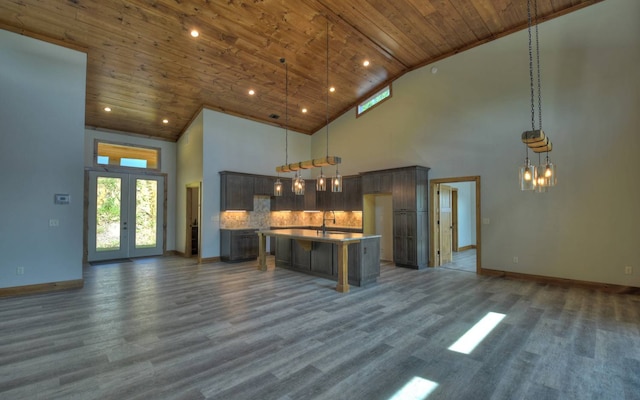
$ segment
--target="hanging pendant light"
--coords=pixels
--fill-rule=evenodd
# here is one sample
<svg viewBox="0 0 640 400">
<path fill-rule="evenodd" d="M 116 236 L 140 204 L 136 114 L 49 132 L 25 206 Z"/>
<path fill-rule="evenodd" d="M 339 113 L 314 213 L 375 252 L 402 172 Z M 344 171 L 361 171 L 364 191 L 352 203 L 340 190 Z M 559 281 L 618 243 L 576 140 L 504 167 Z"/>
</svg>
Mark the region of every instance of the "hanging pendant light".
<svg viewBox="0 0 640 400">
<path fill-rule="evenodd" d="M 336 174 L 335 176 L 331 178 L 332 183 L 331 186 L 331 191 L 334 192 L 342 192 L 342 184 L 343 180 L 341 175 L 340 175 L 338 167 L 336 167 Z"/>
<path fill-rule="evenodd" d="M 327 179 L 323 172 L 323 170 L 321 167 L 320 174 L 316 180 L 316 191 L 326 191 L 326 187 Z"/>
<path fill-rule="evenodd" d="M 531 131 L 524 132 L 522 135 L 522 140 L 525 144 L 526 150 L 526 156 L 524 165 L 519 168 L 519 175 L 520 187 L 522 191 L 534 190 L 537 192 L 546 192 L 548 187 L 556 186 L 556 173 L 555 166 L 549 160 L 549 153 L 552 147 L 550 140 L 545 134 L 542 128 L 542 106 L 540 59 L 538 27 L 537 0 L 533 0 L 534 3 L 536 54 L 537 88 L 538 102 L 538 130 L 535 126 L 535 99 L 534 76 L 534 68 L 532 38 L 532 31 L 533 21 L 531 9 L 531 0 L 527 0 L 528 26 L 529 73 L 530 81 L 531 111 Z M 541 151 L 546 153 L 545 164 L 539 162 L 537 167 L 533 167 L 530 162 L 528 152 L 529 148 L 533 149 L 540 156 Z"/>
<path fill-rule="evenodd" d="M 273 195 L 277 197 L 283 196 L 282 195 L 283 193 L 282 192 L 283 186 L 281 181 L 278 176 L 274 184 L 274 190 Z"/>
<path fill-rule="evenodd" d="M 531 163 L 527 155 L 524 165 L 520 167 L 519 171 L 520 189 L 523 191 L 534 190 L 535 186 L 536 178 L 536 169 Z"/>
</svg>

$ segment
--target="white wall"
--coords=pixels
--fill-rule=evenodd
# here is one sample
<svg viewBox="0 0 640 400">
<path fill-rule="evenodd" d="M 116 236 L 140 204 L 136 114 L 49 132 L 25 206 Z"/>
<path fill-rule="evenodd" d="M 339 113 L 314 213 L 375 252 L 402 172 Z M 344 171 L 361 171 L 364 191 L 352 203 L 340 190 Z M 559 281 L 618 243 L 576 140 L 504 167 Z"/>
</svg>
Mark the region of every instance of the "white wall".
<svg viewBox="0 0 640 400">
<path fill-rule="evenodd" d="M 224 170 L 276 176 L 275 167 L 285 163 L 285 133 L 283 129 L 241 118 L 205 109 L 187 131 L 195 130 L 202 135 L 201 147 L 194 145 L 190 148 L 184 143 L 186 134 L 178 142 L 178 165 L 179 177 L 178 184 L 177 241 L 176 248 L 182 252 L 184 248 L 184 238 L 180 238 L 182 228 L 186 222 L 185 211 L 186 192 L 182 189 L 184 185 L 197 180 L 199 170 L 203 188 L 202 193 L 201 256 L 205 258 L 218 257 L 220 253 L 219 245 L 220 213 L 220 181 L 219 172 Z M 310 136 L 288 131 L 288 162 L 310 160 Z M 193 157 L 201 157 L 201 166 L 195 161 L 188 162 Z M 183 172 L 183 167 L 188 168 L 190 172 Z M 304 176 L 309 178 L 309 172 L 305 171 Z"/>
<path fill-rule="evenodd" d="M 640 210 L 640 186 L 637 179 L 640 138 L 637 132 L 640 121 L 640 2 L 633 0 L 609 0 L 541 24 L 540 30 L 543 94 L 544 128 L 553 141 L 552 161 L 558 165 L 558 186 L 545 194 L 520 192 L 517 183 L 517 168 L 524 160 L 524 147 L 519 135 L 530 128 L 527 33 L 522 31 L 438 62 L 439 73 L 432 75 L 430 66 L 409 73 L 394 82 L 392 98 L 356 120 L 354 111 L 348 112 L 332 123 L 330 129 L 331 152 L 343 157 L 343 173 L 349 173 L 415 164 L 430 167 L 430 178 L 481 175 L 481 217 L 490 218 L 490 225 L 482 225 L 482 266 L 486 268 L 604 283 L 640 286 Z M 312 139 L 313 155 L 324 153 L 324 135 L 321 129 Z M 633 266 L 635 274 L 630 276 L 623 273 L 625 264 Z M 519 264 L 512 263 L 514 255 L 519 257 Z"/>
<path fill-rule="evenodd" d="M 175 221 L 176 217 L 175 213 L 176 207 L 176 143 L 113 132 L 101 130 L 89 129 L 85 129 L 84 158 L 85 167 L 94 167 L 94 143 L 96 139 L 127 145 L 153 147 L 160 148 L 161 159 L 160 161 L 161 173 L 167 174 L 166 188 L 167 194 L 167 215 L 165 220 L 166 226 L 166 251 L 175 250 L 175 238 L 176 228 Z"/>
<path fill-rule="evenodd" d="M 187 206 L 186 189 L 189 186 L 197 186 L 202 183 L 203 171 L 203 113 L 201 112 L 194 120 L 178 141 L 177 146 L 177 176 L 176 227 L 176 250 L 185 254 L 186 234 L 187 225 L 191 222 L 186 221 L 186 210 Z"/>
<path fill-rule="evenodd" d="M 83 195 L 83 160 L 86 60 L 86 54 L 9 32 L 0 30 L 0 135 L 0 180 L 2 187 L 0 194 L 0 284 L 2 288 L 82 279 Z M 70 194 L 70 205 L 54 205 L 55 193 Z M 59 227 L 49 227 L 49 219 L 59 220 Z M 24 267 L 24 275 L 16 275 L 16 267 Z"/>
<path fill-rule="evenodd" d="M 461 247 L 476 245 L 476 204 L 475 200 L 476 194 L 475 182 L 456 182 L 446 184 L 452 187 L 458 189 L 458 246 Z"/>
</svg>

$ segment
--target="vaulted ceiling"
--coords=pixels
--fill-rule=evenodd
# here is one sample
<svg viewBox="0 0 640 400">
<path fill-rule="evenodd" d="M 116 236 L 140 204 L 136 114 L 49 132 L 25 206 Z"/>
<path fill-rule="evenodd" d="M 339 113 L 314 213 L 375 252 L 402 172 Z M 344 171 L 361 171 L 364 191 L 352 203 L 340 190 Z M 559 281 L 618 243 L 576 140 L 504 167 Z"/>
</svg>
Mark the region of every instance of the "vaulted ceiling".
<svg viewBox="0 0 640 400">
<path fill-rule="evenodd" d="M 288 114 L 288 128 L 303 133 L 312 134 L 334 119 L 383 86 L 409 71 L 527 27 L 527 0 L 109 0 L 2 0 L 0 4 L 0 27 L 9 30 L 86 51 L 88 55 L 86 104 L 86 126 L 128 132 L 175 141 L 203 107 L 259 121 L 282 126 Z M 544 20 L 568 13 L 603 0 L 537 0 L 539 17 Z M 285 114 L 285 67 L 279 59 L 285 57 L 288 70 L 288 108 Z M 327 74 L 336 91 L 329 95 L 327 112 Z M 193 29 L 200 31 L 197 38 L 190 36 Z"/>
</svg>

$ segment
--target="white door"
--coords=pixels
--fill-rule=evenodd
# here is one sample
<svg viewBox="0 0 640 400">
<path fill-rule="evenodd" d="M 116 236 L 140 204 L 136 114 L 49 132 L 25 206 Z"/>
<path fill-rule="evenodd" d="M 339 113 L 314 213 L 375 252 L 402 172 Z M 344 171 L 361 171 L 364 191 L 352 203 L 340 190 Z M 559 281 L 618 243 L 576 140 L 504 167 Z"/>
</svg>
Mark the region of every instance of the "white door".
<svg viewBox="0 0 640 400">
<path fill-rule="evenodd" d="M 163 255 L 164 229 L 164 176 L 142 175 L 110 172 L 89 171 L 88 239 L 88 261 L 96 261 L 132 257 Z"/>
</svg>

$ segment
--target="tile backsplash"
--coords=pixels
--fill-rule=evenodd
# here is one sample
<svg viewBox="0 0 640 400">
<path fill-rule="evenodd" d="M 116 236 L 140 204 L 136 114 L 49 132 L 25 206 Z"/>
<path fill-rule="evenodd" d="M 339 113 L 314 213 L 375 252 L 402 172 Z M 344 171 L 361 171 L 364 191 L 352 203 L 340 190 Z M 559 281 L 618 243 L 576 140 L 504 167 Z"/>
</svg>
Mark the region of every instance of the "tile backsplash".
<svg viewBox="0 0 640 400">
<path fill-rule="evenodd" d="M 295 211 L 287 212 L 283 211 L 275 212 L 270 212 L 270 197 L 266 196 L 254 196 L 254 211 L 230 212 L 221 212 L 220 217 L 220 228 L 225 229 L 251 228 L 264 229 L 268 229 L 273 226 L 281 227 L 292 226 L 318 226 L 322 225 L 323 212 L 309 212 Z M 362 212 L 358 211 L 352 212 L 345 212 L 337 211 L 335 214 L 335 225 L 332 220 L 327 220 L 327 226 L 358 228 L 362 228 Z M 327 218 L 333 219 L 333 213 L 327 213 Z"/>
</svg>

